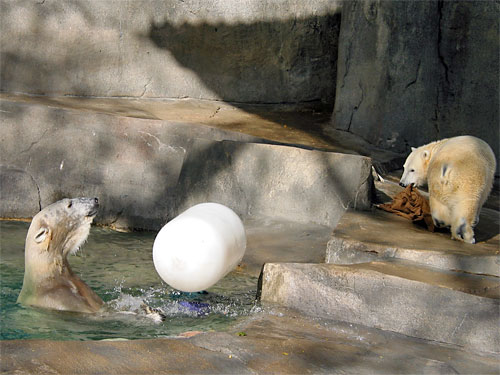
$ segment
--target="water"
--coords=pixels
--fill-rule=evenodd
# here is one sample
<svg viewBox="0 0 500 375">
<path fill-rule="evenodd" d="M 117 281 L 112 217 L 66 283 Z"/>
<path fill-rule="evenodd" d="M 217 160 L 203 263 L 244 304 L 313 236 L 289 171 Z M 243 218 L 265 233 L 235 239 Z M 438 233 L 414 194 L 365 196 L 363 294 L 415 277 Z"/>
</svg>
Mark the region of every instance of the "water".
<svg viewBox="0 0 500 375">
<path fill-rule="evenodd" d="M 84 314 L 46 310 L 21 306 L 15 302 L 22 287 L 24 268 L 24 243 L 29 223 L 0 221 L 0 339 L 26 339 L 83 340 L 156 338 L 176 335 L 188 331 L 199 331 L 222 330 L 259 309 L 255 302 L 257 278 L 238 272 L 232 272 L 204 293 L 181 293 L 171 288 L 160 279 L 155 270 L 152 259 L 152 249 L 155 233 L 120 233 L 105 229 L 92 227 L 88 241 L 77 256 L 70 256 L 69 261 L 73 270 L 107 303 L 108 311 L 97 314 Z M 141 310 L 140 306 L 144 301 L 151 307 L 161 308 L 167 317 L 164 322 L 156 322 Z"/>
</svg>

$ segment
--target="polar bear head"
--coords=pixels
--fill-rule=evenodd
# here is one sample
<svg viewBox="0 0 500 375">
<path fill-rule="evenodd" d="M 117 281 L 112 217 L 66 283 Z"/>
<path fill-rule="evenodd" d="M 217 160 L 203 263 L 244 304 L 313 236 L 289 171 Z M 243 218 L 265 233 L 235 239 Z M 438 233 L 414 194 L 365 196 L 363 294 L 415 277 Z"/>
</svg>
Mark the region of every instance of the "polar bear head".
<svg viewBox="0 0 500 375">
<path fill-rule="evenodd" d="M 96 215 L 99 206 L 97 198 L 78 198 L 70 199 L 66 198 L 48 206 L 34 216 L 28 232 L 26 243 L 26 248 L 27 256 L 32 256 L 41 253 L 48 257 L 62 257 L 66 258 L 68 254 L 75 254 L 86 240 L 90 229 L 91 223 Z"/>
<path fill-rule="evenodd" d="M 412 147 L 411 149 L 412 151 L 405 161 L 404 167 L 404 171 L 399 183 L 401 186 L 405 187 L 411 184 L 411 185 L 420 187 L 426 185 L 427 181 L 427 171 L 429 163 L 430 157 L 430 152 L 425 145 L 421 147 L 417 148 Z"/>
</svg>

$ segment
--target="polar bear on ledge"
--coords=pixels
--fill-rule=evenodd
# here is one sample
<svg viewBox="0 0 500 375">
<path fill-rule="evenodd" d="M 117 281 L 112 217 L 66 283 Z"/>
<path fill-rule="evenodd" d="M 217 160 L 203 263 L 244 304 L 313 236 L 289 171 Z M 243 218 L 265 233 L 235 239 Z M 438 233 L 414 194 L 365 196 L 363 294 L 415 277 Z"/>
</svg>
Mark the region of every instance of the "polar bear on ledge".
<svg viewBox="0 0 500 375">
<path fill-rule="evenodd" d="M 459 136 L 430 143 L 417 148 L 413 148 L 404 165 L 404 172 L 400 181 L 401 186 L 412 184 L 416 186 L 428 185 L 430 208 L 434 223 L 439 227 L 451 227 L 451 234 L 452 238 L 475 244 L 473 229 L 479 220 L 479 213 L 491 190 L 496 166 L 496 161 L 494 153 L 488 144 L 482 140 L 472 136 Z"/>
</svg>

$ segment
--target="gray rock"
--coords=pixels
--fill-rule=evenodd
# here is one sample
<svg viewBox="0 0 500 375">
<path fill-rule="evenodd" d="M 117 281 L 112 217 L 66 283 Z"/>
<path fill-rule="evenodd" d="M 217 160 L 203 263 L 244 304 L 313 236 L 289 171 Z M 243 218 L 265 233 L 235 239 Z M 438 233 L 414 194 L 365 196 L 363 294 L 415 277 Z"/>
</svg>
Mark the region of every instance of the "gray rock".
<svg viewBox="0 0 500 375">
<path fill-rule="evenodd" d="M 332 125 L 337 129 L 345 130 L 361 136 L 373 144 L 399 152 L 409 152 L 409 146 L 419 146 L 434 140 L 464 134 L 470 134 L 486 140 L 499 156 L 499 92 L 498 88 L 499 74 L 499 8 L 497 2 L 457 1 L 348 1 L 343 4 L 339 49 L 338 76 Z"/>
<path fill-rule="evenodd" d="M 264 264 L 270 262 L 323 263 L 325 258 L 325 248 L 331 234 L 331 227 L 308 223 L 298 223 L 288 220 L 276 220 L 268 218 L 261 218 L 253 217 L 244 221 L 245 230 L 247 239 L 247 245 L 244 257 L 239 265 L 240 271 L 245 272 L 257 278 L 260 274 Z"/>
<path fill-rule="evenodd" d="M 33 178 L 26 171 L 16 168 L 0 165 L 0 212 L 2 212 L 2 217 L 7 218 L 31 218 L 41 210 L 40 204 L 39 189 Z"/>
<path fill-rule="evenodd" d="M 13 2 L 2 1 L 0 14 L 1 56 L 1 91 L 47 95 L 118 96 L 153 98 L 191 98 L 260 103 L 314 103 L 332 106 L 335 89 L 336 60 L 339 26 L 339 2 L 323 0 L 312 3 L 287 0 L 278 2 L 253 0 L 235 6 L 231 2 L 216 0 L 207 1 L 199 0 L 150 0 L 130 1 L 125 6 L 121 0 L 76 2 L 67 3 L 63 1 L 38 2 L 21 0 Z"/>
<path fill-rule="evenodd" d="M 247 1 L 236 8 L 224 0 L 135 1 L 123 6 L 121 0 L 77 2 L 72 3 L 21 0 L 0 2 L 0 34 L 1 40 L 0 91 L 61 96 L 160 98 L 191 98 L 228 101 L 243 108 L 247 103 L 334 110 L 331 124 L 323 125 L 327 131 L 344 130 L 363 137 L 372 144 L 400 153 L 433 140 L 461 134 L 475 135 L 489 142 L 495 153 L 499 155 L 498 112 L 499 90 L 499 6 L 495 1 L 313 1 Z"/>
<path fill-rule="evenodd" d="M 428 231 L 421 225 L 414 224 L 409 220 L 387 212 L 377 209 L 370 212 L 357 212 L 350 210 L 343 216 L 334 230 L 326 250 L 326 263 L 349 264 L 362 263 L 377 260 L 385 260 L 398 259 L 411 261 L 419 264 L 444 270 L 455 270 L 478 274 L 500 276 L 500 256 L 498 252 L 500 242 L 500 236 L 498 232 L 499 212 L 484 208 L 481 212 L 479 224 L 475 229 L 477 243 L 473 245 L 451 240 L 450 233 L 446 231 L 433 233 Z"/>
<path fill-rule="evenodd" d="M 478 353 L 448 345 L 415 339 L 392 333 L 350 324 L 306 317 L 291 311 L 273 310 L 272 313 L 261 313 L 245 319 L 225 332 L 212 332 L 200 333 L 188 339 L 179 337 L 147 340 L 113 341 L 4 340 L 0 342 L 1 357 L 0 370 L 5 373 L 28 374 L 55 374 L 92 373 L 123 374 L 153 373 L 158 374 L 178 373 L 201 374 L 301 374 L 305 373 L 324 374 L 340 373 L 359 374 L 413 374 L 417 373 L 450 374 L 495 373 L 500 363 L 498 355 Z M 238 332 L 245 332 L 243 337 Z"/>
<path fill-rule="evenodd" d="M 419 268 L 412 269 L 403 265 L 374 262 L 355 265 L 311 264 L 267 264 L 263 267 L 261 300 L 297 309 L 310 315 L 340 320 L 404 334 L 410 336 L 460 345 L 470 349 L 488 352 L 499 352 L 500 344 L 500 330 L 498 323 L 499 299 L 484 297 L 456 290 L 452 286 L 467 284 L 469 280 L 457 278 L 453 284 L 435 275 L 430 283 L 429 276 L 433 271 L 422 272 Z M 492 291 L 498 290 L 498 278 L 493 278 L 489 281 Z"/>
<path fill-rule="evenodd" d="M 179 192 L 180 211 L 202 201 L 214 201 L 228 205 L 242 215 L 261 216 L 289 219 L 298 222 L 311 222 L 324 225 L 334 226 L 347 208 L 366 209 L 370 207 L 372 182 L 371 177 L 371 163 L 369 158 L 359 156 L 306 150 L 291 147 L 231 142 L 212 142 L 199 140 L 194 143 L 186 158 L 180 178 Z"/>
<path fill-rule="evenodd" d="M 225 204 L 244 217 L 250 216 L 282 218 L 333 226 L 348 207 L 365 209 L 370 207 L 372 190 L 371 159 L 361 156 L 306 150 L 294 147 L 252 143 L 256 138 L 198 125 L 115 116 L 99 113 L 59 109 L 38 105 L 2 101 L 2 136 L 0 143 L 2 165 L 22 171 L 32 177 L 33 182 L 24 186 L 28 196 L 21 195 L 17 183 L 1 185 L 5 195 L 11 199 L 8 210 L 0 214 L 17 217 L 26 209 L 25 199 L 32 199 L 35 204 L 43 207 L 64 197 L 87 196 L 99 196 L 102 208 L 96 218 L 96 222 L 123 228 L 159 229 L 163 224 L 194 204 L 209 201 Z"/>
</svg>

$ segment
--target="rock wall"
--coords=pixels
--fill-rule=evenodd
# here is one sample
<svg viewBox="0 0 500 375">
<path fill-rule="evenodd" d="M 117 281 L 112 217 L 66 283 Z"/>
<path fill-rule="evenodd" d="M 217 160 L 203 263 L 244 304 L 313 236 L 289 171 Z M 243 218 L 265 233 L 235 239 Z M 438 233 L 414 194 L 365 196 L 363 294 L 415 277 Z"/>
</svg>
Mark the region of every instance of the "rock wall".
<svg viewBox="0 0 500 375">
<path fill-rule="evenodd" d="M 410 146 L 417 146 L 438 139 L 465 134 L 475 135 L 489 142 L 498 157 L 499 149 L 499 2 L 488 1 L 350 1 L 343 3 L 335 106 L 331 124 L 334 128 L 351 132 L 361 136 L 371 143 L 399 152 L 408 152 Z"/>
<path fill-rule="evenodd" d="M 470 133 L 486 140 L 499 156 L 499 1 L 398 1 L 360 0 L 346 1 L 248 0 L 235 5 L 225 0 L 112 0 L 62 1 L 0 0 L 0 91 L 47 95 L 114 96 L 154 98 L 197 98 L 242 103 L 292 104 L 297 106 L 333 109 L 332 120 L 323 127 L 326 132 L 336 129 L 351 132 L 380 147 L 397 152 L 408 152 L 410 148 L 441 138 Z"/>
<path fill-rule="evenodd" d="M 48 95 L 115 96 L 154 98 L 193 98 L 252 103 L 308 103 L 332 106 L 334 97 L 339 23 L 337 1 L 298 2 L 293 0 L 251 0 L 235 4 L 224 0 L 114 0 L 62 1 L 2 0 L 0 4 L 1 72 L 1 91 Z"/>
<path fill-rule="evenodd" d="M 256 143 L 262 140 L 244 134 L 215 129 L 206 126 L 109 115 L 100 113 L 69 110 L 3 100 L 0 104 L 0 212 L 0 218 L 31 217 L 47 205 L 65 197 L 98 197 L 102 205 L 95 222 L 122 229 L 160 229 L 162 225 L 193 205 L 204 202 L 217 202 L 229 207 L 242 217 L 285 219 L 299 223 L 314 223 L 334 227 L 347 208 L 368 209 L 371 203 L 372 192 L 371 159 L 361 156 L 301 149 L 294 147 Z"/>
</svg>

